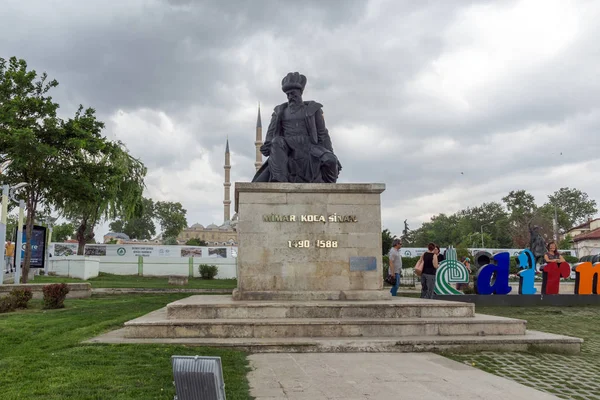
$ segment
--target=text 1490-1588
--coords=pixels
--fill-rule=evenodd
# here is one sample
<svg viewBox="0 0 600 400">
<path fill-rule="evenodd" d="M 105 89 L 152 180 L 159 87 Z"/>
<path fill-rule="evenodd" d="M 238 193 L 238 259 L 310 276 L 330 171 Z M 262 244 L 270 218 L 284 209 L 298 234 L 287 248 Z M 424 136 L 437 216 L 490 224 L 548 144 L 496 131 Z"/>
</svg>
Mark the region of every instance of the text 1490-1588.
<svg viewBox="0 0 600 400">
<path fill-rule="evenodd" d="M 321 248 L 338 248 L 338 240 L 317 240 L 313 242 L 309 240 L 289 240 L 288 243 L 288 247 L 293 248 L 308 248 L 312 247 Z"/>
</svg>

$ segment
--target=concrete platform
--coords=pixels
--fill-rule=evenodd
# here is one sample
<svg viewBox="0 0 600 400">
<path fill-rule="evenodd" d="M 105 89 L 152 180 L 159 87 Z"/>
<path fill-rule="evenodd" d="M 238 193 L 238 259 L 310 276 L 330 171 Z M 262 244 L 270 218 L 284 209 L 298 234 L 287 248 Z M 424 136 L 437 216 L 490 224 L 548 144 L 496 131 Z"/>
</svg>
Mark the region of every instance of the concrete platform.
<svg viewBox="0 0 600 400">
<path fill-rule="evenodd" d="M 437 301 L 411 298 L 393 297 L 387 293 L 387 300 L 369 301 L 240 301 L 233 300 L 230 296 L 193 296 L 171 303 L 167 305 L 167 319 L 238 319 L 289 318 L 416 318 L 424 317 L 431 318 L 473 317 L 475 308 L 472 304 L 449 301 Z"/>
<path fill-rule="evenodd" d="M 309 400 L 341 399 L 356 400 L 387 400 L 391 399 L 416 400 L 443 400 L 447 399 L 486 400 L 506 399 L 517 400 L 553 400 L 558 398 L 501 377 L 495 376 L 467 365 L 431 353 L 411 354 L 254 354 L 249 357 L 252 370 L 249 374 L 250 394 L 258 400 L 282 400 L 286 399 Z"/>
<path fill-rule="evenodd" d="M 334 353 L 379 352 L 414 352 L 447 351 L 467 353 L 481 351 L 541 351 L 550 353 L 569 354 L 579 354 L 582 341 L 577 338 L 528 330 L 524 335 L 464 336 L 449 336 L 411 337 L 394 338 L 386 337 L 352 338 L 322 338 L 317 337 L 285 338 L 134 338 L 126 337 L 126 329 L 122 328 L 85 341 L 85 343 L 128 344 L 179 344 L 193 346 L 229 348 L 256 353 Z"/>
<path fill-rule="evenodd" d="M 582 339 L 527 331 L 525 320 L 475 314 L 473 304 L 457 302 L 396 297 L 391 300 L 366 302 L 362 301 L 267 302 L 235 301 L 228 296 L 193 296 L 169 304 L 165 307 L 125 323 L 123 329 L 89 340 L 90 343 L 176 343 L 204 346 L 230 347 L 253 352 L 369 352 L 464 351 L 496 350 L 515 351 L 538 350 L 571 354 L 580 352 Z"/>
<path fill-rule="evenodd" d="M 166 308 L 164 308 L 125 323 L 126 337 L 153 338 L 201 337 L 206 338 L 267 338 L 290 337 L 384 337 L 474 335 L 478 336 L 495 335 L 524 335 L 526 328 L 526 321 L 522 320 L 482 315 L 464 318 L 354 318 L 332 319 L 328 318 L 234 319 L 167 319 Z"/>
</svg>

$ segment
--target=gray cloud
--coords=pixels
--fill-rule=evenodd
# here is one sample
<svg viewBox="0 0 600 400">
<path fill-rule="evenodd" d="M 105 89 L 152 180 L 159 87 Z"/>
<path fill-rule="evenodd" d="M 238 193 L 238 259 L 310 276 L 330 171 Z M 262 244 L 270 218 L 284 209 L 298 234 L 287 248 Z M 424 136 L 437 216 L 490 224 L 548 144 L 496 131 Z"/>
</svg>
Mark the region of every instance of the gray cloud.
<svg viewBox="0 0 600 400">
<path fill-rule="evenodd" d="M 424 1 L 326 1 L 282 2 L 270 0 L 248 2 L 175 0 L 170 1 L 86 2 L 65 1 L 58 3 L 4 1 L 5 23 L 0 28 L 0 56 L 25 58 L 38 72 L 44 70 L 62 83 L 55 95 L 65 115 L 72 114 L 79 103 L 95 107 L 107 125 L 106 134 L 120 139 L 150 167 L 149 192 L 160 198 L 184 202 L 191 222 L 217 222 L 221 215 L 223 154 L 226 137 L 235 156 L 232 180 L 250 180 L 253 174 L 256 104 L 261 101 L 264 132 L 274 106 L 286 100 L 278 85 L 288 71 L 300 71 L 309 78 L 304 98 L 322 102 L 335 149 L 344 165 L 341 182 L 387 182 L 388 188 L 382 198 L 386 225 L 399 232 L 406 217 L 416 227 L 426 216 L 498 199 L 517 185 L 535 193 L 539 202 L 558 187 L 579 183 L 579 187 L 598 200 L 600 191 L 580 176 L 599 161 L 596 134 L 600 125 L 600 86 L 595 69 L 600 57 L 595 51 L 600 7 L 594 2 L 580 2 L 575 9 L 564 2 Z"/>
</svg>

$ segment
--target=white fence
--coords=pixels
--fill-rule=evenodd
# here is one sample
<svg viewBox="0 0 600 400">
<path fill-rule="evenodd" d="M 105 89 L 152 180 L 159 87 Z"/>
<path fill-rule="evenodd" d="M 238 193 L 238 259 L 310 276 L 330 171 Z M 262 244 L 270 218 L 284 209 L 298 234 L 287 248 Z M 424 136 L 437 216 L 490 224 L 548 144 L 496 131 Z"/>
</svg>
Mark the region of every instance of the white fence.
<svg viewBox="0 0 600 400">
<path fill-rule="evenodd" d="M 159 257 L 107 256 L 93 257 L 70 256 L 66 257 L 53 257 L 49 259 L 49 271 L 59 274 L 84 279 L 97 276 L 99 272 L 121 275 L 162 276 L 176 275 L 200 277 L 199 268 L 200 264 L 214 265 L 218 267 L 218 273 L 215 279 L 234 279 L 237 275 L 237 258 L 207 258 L 189 257 L 185 258 L 177 257 Z"/>
</svg>

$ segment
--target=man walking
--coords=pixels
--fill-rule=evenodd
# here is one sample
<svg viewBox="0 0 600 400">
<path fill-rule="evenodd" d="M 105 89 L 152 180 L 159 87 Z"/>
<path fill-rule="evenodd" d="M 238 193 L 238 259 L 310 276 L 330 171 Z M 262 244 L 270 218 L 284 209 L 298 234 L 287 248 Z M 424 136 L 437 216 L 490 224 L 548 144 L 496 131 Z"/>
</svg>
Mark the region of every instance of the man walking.
<svg viewBox="0 0 600 400">
<path fill-rule="evenodd" d="M 5 261 L 6 271 L 7 273 L 12 272 L 14 272 L 13 269 L 14 268 L 13 264 L 13 260 L 15 248 L 15 244 L 10 241 L 8 241 L 5 246 Z"/>
<path fill-rule="evenodd" d="M 401 246 L 402 248 L 402 243 L 400 239 L 397 238 L 392 241 L 392 247 L 389 253 L 389 274 L 395 276 L 396 281 L 395 285 L 391 288 L 390 292 L 392 296 L 397 296 L 397 292 L 399 288 L 400 283 L 400 279 L 402 271 L 402 260 L 400 252 Z"/>
</svg>

